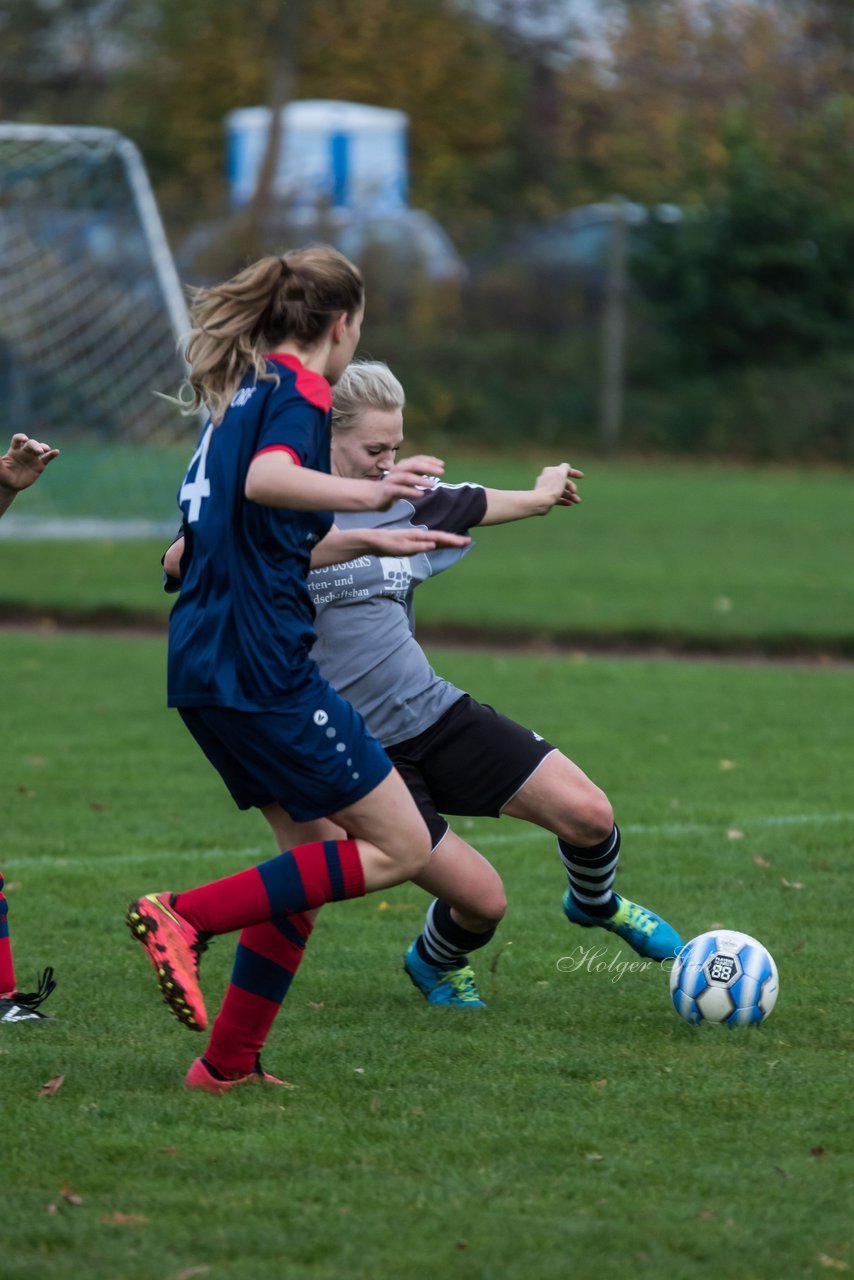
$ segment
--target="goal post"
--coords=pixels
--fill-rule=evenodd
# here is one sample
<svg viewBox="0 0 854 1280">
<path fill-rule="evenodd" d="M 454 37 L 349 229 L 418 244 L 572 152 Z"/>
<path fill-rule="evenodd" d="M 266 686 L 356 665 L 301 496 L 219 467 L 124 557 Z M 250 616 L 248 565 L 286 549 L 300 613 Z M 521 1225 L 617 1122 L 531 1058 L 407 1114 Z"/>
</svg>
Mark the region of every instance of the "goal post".
<svg viewBox="0 0 854 1280">
<path fill-rule="evenodd" d="M 142 157 L 132 140 L 111 129 L 0 123 L 0 401 L 7 406 L 8 435 L 20 429 L 76 455 L 74 496 L 63 506 L 63 457 L 0 524 L 0 537 L 16 536 L 37 517 L 167 521 L 175 512 L 174 442 L 191 438 L 199 426 L 157 393 L 175 394 L 186 369 L 177 344 L 190 328 L 184 297 Z M 130 471 L 120 499 L 113 498 L 102 483 L 111 455 Z M 139 490 L 138 475 L 151 472 L 151 462 L 161 446 L 166 454 L 161 506 L 156 479 Z M 92 498 L 80 494 L 80 472 L 92 472 Z M 135 466 L 134 455 L 148 455 L 143 467 Z M 80 459 L 91 457 L 96 465 L 80 468 Z"/>
</svg>

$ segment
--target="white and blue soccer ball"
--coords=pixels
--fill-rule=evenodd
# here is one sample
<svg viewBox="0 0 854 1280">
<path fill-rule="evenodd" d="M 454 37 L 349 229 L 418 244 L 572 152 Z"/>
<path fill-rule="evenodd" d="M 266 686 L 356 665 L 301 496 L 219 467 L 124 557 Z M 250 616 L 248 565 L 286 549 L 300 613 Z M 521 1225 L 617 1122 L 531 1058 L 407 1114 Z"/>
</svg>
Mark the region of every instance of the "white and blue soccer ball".
<svg viewBox="0 0 854 1280">
<path fill-rule="evenodd" d="M 675 960 L 670 975 L 670 990 L 677 1013 L 691 1024 L 721 1023 L 733 1026 L 761 1023 L 771 1012 L 776 1002 L 779 984 L 776 965 L 768 950 L 754 938 L 744 933 L 722 929 L 716 929 L 699 935 L 684 945 Z"/>
</svg>

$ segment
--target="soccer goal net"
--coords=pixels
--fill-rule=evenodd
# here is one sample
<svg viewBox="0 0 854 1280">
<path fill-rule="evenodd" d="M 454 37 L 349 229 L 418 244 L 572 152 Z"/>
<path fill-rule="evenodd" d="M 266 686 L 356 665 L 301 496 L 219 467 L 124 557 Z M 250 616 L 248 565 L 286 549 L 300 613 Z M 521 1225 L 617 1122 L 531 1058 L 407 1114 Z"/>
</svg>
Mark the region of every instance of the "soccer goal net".
<svg viewBox="0 0 854 1280">
<path fill-rule="evenodd" d="M 98 535 L 106 521 L 111 536 L 174 524 L 178 462 L 198 425 L 155 393 L 175 394 L 185 370 L 176 344 L 189 327 L 184 298 L 141 156 L 131 140 L 110 129 L 0 124 L 0 402 L 5 405 L 6 436 L 21 430 L 61 448 L 62 455 L 0 524 L 1 537 Z"/>
</svg>

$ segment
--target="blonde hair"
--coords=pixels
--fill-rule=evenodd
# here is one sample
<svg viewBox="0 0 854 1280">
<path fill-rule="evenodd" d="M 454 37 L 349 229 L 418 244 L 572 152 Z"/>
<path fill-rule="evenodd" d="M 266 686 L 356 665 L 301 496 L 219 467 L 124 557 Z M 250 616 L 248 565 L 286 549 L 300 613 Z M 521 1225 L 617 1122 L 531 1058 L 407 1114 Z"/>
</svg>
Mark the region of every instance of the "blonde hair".
<svg viewBox="0 0 854 1280">
<path fill-rule="evenodd" d="M 352 430 L 357 424 L 360 415 L 365 409 L 402 410 L 405 404 L 405 397 L 402 385 L 385 363 L 373 361 L 354 361 L 349 364 L 342 375 L 332 387 L 332 428 L 335 434 Z"/>
<path fill-rule="evenodd" d="M 190 291 L 192 328 L 186 344 L 186 357 L 189 367 L 187 382 L 193 398 L 181 397 L 188 413 L 205 406 L 214 423 L 220 423 L 230 402 L 247 373 L 254 369 L 256 380 L 279 380 L 267 366 L 264 357 L 285 339 L 308 348 L 320 341 L 336 317 L 343 312 L 350 321 L 364 301 L 363 279 L 357 267 L 330 245 L 318 245 L 260 259 L 224 284 Z"/>
</svg>

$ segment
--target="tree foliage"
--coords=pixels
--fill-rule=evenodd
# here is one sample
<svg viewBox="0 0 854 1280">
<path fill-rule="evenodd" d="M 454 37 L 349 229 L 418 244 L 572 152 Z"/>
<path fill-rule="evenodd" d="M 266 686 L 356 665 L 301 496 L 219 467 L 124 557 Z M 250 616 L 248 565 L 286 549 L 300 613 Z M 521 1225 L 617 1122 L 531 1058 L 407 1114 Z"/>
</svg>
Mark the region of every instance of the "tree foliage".
<svg viewBox="0 0 854 1280">
<path fill-rule="evenodd" d="M 299 98 L 334 98 L 395 107 L 409 113 L 413 202 L 439 213 L 448 221 L 485 218 L 511 187 L 514 154 L 518 146 L 518 70 L 502 53 L 493 29 L 436 0 L 411 0 L 404 6 L 389 0 L 316 0 L 305 6 L 292 89 Z M 276 31 L 282 20 L 282 0 L 262 0 L 247 9 L 223 0 L 187 0 L 178 7 L 169 0 L 159 0 L 139 11 L 135 57 L 114 85 L 113 110 L 143 147 L 163 199 L 178 212 L 191 184 L 200 205 L 224 204 L 224 116 L 234 107 L 267 104 L 275 69 Z"/>
<path fill-rule="evenodd" d="M 824 357 L 835 378 L 843 366 L 854 293 L 854 6 L 850 0 L 597 0 L 595 26 L 584 25 L 592 6 L 553 0 L 257 0 L 250 7 L 217 0 L 8 0 L 0 11 L 0 114 L 11 120 L 110 125 L 135 138 L 145 158 L 174 243 L 195 226 L 223 218 L 228 210 L 224 118 L 233 108 L 281 102 L 288 96 L 344 99 L 403 109 L 410 118 L 411 204 L 427 209 L 447 228 L 465 257 L 505 240 L 512 228 L 618 194 L 648 206 L 667 201 L 683 210 L 682 226 L 655 233 L 639 266 L 657 340 L 633 345 L 634 373 L 641 353 L 649 360 L 641 378 L 687 371 L 711 387 L 718 371 L 769 370 Z M 828 439 L 835 438 L 851 391 L 847 381 L 842 394 L 828 397 Z M 541 331 L 568 331 L 565 305 Z M 495 329 L 512 325 L 513 308 L 494 307 Z M 546 311 L 551 300 L 544 290 L 533 304 Z M 488 316 L 469 325 L 479 333 Z"/>
<path fill-rule="evenodd" d="M 728 148 L 728 166 L 720 178 L 720 198 L 716 203 L 690 211 L 676 228 L 651 223 L 646 253 L 638 257 L 636 270 L 667 333 L 666 354 L 669 365 L 708 372 L 725 367 L 780 364 L 849 344 L 854 318 L 854 216 L 832 204 L 821 190 L 786 182 L 739 123 L 734 124 Z"/>
<path fill-rule="evenodd" d="M 577 11 L 556 0 L 258 0 L 249 7 L 217 0 L 9 0 L 0 15 L 0 112 L 8 119 L 116 125 L 139 142 L 166 207 L 197 217 L 225 204 L 224 116 L 235 107 L 267 103 L 282 60 L 291 63 L 290 91 L 302 98 L 329 97 L 397 107 L 409 113 L 413 201 L 475 238 L 491 219 L 543 215 L 619 191 L 636 200 L 700 203 L 719 198 L 729 183 L 732 113 L 738 111 L 769 158 L 793 185 L 813 186 L 854 203 L 854 165 L 841 163 L 854 148 L 854 10 L 847 0 L 632 0 L 602 0 L 594 36 L 586 38 Z M 296 7 L 302 12 L 297 49 L 282 47 L 286 19 Z"/>
</svg>

